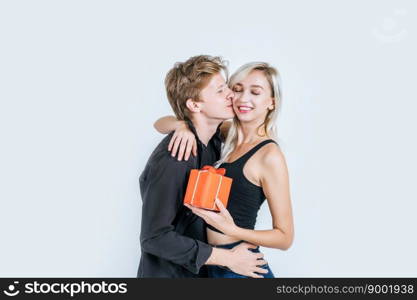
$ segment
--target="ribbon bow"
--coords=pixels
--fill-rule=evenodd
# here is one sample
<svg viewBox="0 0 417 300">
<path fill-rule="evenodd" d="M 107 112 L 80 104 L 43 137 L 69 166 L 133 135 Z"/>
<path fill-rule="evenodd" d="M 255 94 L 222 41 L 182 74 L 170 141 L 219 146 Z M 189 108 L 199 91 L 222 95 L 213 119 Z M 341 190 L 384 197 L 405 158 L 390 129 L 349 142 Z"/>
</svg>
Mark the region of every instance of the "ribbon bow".
<svg viewBox="0 0 417 300">
<path fill-rule="evenodd" d="M 217 169 L 212 166 L 208 165 L 204 166 L 203 166 L 202 170 L 207 170 L 209 172 L 218 174 L 224 176 L 226 172 L 225 168 L 217 168 Z"/>
</svg>

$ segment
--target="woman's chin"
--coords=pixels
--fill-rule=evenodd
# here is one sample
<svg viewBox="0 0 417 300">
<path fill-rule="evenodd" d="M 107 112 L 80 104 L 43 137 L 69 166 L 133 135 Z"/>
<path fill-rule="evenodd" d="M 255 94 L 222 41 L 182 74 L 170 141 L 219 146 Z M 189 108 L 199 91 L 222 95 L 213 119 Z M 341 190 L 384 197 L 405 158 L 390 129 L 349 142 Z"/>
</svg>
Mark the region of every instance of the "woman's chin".
<svg viewBox="0 0 417 300">
<path fill-rule="evenodd" d="M 236 116 L 239 121 L 246 122 L 250 121 L 254 118 L 245 114 L 243 114 L 237 113 Z"/>
</svg>

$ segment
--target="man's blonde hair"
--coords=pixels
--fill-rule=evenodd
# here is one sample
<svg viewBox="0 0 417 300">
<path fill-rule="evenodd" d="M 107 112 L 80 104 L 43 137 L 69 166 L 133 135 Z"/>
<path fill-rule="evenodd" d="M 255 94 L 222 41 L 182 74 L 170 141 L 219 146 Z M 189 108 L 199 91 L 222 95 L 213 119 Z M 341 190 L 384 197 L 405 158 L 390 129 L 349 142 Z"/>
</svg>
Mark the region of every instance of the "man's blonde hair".
<svg viewBox="0 0 417 300">
<path fill-rule="evenodd" d="M 206 87 L 213 75 L 223 71 L 227 81 L 228 74 L 227 71 L 226 63 L 220 56 L 198 55 L 190 58 L 184 62 L 177 62 L 171 70 L 167 74 L 165 80 L 165 84 L 168 100 L 178 120 L 190 119 L 189 111 L 186 105 L 186 101 L 190 98 L 197 102 L 201 101 L 199 98 L 201 90 Z"/>
</svg>

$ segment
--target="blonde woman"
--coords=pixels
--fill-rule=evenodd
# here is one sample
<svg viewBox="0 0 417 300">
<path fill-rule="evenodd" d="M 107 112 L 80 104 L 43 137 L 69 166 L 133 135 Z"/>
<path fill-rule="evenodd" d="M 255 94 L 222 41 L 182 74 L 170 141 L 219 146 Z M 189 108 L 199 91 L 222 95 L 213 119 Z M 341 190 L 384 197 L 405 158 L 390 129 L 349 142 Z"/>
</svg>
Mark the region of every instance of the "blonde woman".
<svg viewBox="0 0 417 300">
<path fill-rule="evenodd" d="M 290 196 L 288 171 L 284 155 L 276 141 L 276 132 L 275 123 L 281 104 L 281 91 L 278 71 L 267 63 L 259 62 L 245 64 L 230 77 L 229 86 L 234 91 L 233 104 L 235 115 L 232 121 L 226 121 L 220 126 L 225 139 L 220 159 L 214 166 L 226 169 L 226 176 L 233 178 L 227 209 L 220 201 L 216 201 L 220 213 L 188 206 L 194 213 L 204 219 L 207 224 L 207 242 L 215 247 L 230 249 L 244 241 L 258 246 L 258 248 L 250 250 L 259 253 L 259 246 L 283 250 L 287 250 L 293 242 L 294 230 L 292 211 Z M 184 125 L 182 121 L 178 121 L 172 117 L 165 117 L 158 120 L 155 124 L 155 128 L 163 134 L 175 130 L 168 148 L 174 157 L 178 153 L 178 159 L 187 159 L 194 147 L 195 139 L 193 135 Z M 272 228 L 268 230 L 254 230 L 258 211 L 266 198 L 272 220 Z M 220 266 L 209 266 L 209 277 L 228 278 L 238 278 L 245 277 Z M 266 272 L 258 273 L 259 277 L 275 277 L 268 264 L 259 266 Z"/>
</svg>

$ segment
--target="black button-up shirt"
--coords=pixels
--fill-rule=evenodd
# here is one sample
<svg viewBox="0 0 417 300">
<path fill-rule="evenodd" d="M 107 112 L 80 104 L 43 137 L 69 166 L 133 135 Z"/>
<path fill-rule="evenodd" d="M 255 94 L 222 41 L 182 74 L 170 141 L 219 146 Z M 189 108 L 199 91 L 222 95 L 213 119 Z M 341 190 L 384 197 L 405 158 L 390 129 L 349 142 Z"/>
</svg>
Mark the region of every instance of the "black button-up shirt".
<svg viewBox="0 0 417 300">
<path fill-rule="evenodd" d="M 202 219 L 191 212 L 183 203 L 189 175 L 191 169 L 199 169 L 205 165 L 213 165 L 220 157 L 221 142 L 220 125 L 206 146 L 199 140 L 195 129 L 192 123 L 188 122 L 189 129 L 195 134 L 197 141 L 197 156 L 191 155 L 188 161 L 178 161 L 168 150 L 168 145 L 173 133 L 172 132 L 164 138 L 152 153 L 139 179 L 142 202 L 142 214 L 140 240 L 141 246 L 141 255 L 137 277 L 166 277 L 170 278 L 189 277 L 206 277 L 206 269 L 204 264 L 212 253 L 212 247 L 207 244 L 206 225 Z"/>
</svg>

